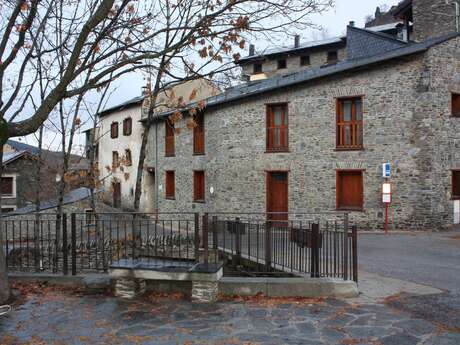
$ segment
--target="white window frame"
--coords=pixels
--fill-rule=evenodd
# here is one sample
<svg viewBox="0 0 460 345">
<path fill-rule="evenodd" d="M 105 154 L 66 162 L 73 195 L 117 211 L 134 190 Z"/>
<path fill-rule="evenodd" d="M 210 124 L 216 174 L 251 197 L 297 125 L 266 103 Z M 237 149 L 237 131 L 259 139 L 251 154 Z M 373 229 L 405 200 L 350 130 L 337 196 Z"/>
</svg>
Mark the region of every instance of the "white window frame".
<svg viewBox="0 0 460 345">
<path fill-rule="evenodd" d="M 12 213 L 13 212 L 17 210 L 17 206 L 15 205 L 3 205 L 1 206 L 2 212 L 3 214 L 3 209 L 9 208 L 13 208 L 13 209 Z"/>
<path fill-rule="evenodd" d="M 12 177 L 13 179 L 12 194 L 10 195 L 6 195 L 2 193 L 2 199 L 12 199 L 17 197 L 17 190 L 16 186 L 17 178 L 17 174 L 4 174 L 0 177 L 3 178 L 5 178 Z"/>
</svg>

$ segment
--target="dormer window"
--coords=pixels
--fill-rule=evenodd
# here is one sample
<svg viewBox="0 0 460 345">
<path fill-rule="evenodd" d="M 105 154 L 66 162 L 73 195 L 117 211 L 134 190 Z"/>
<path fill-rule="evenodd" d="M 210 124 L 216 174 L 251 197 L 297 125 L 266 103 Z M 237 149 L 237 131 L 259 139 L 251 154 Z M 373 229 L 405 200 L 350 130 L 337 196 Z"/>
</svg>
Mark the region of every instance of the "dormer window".
<svg viewBox="0 0 460 345">
<path fill-rule="evenodd" d="M 311 64 L 310 61 L 310 56 L 308 55 L 304 55 L 300 57 L 300 65 L 303 66 L 309 66 Z"/>
<path fill-rule="evenodd" d="M 286 59 L 281 59 L 279 60 L 278 61 L 278 69 L 286 69 L 287 67 L 287 63 Z"/>
<path fill-rule="evenodd" d="M 255 74 L 259 74 L 263 72 L 262 64 L 260 63 L 255 63 L 253 67 L 253 73 Z"/>
<path fill-rule="evenodd" d="M 327 64 L 333 64 L 337 63 L 338 59 L 338 52 L 336 51 L 329 51 L 327 55 Z"/>
</svg>

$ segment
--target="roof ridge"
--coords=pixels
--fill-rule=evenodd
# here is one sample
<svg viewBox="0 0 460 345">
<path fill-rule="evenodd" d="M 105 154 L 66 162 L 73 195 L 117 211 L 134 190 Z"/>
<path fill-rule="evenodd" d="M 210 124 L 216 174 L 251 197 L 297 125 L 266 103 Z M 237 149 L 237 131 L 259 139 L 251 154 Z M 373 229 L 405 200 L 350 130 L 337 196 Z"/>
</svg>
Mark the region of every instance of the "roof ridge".
<svg viewBox="0 0 460 345">
<path fill-rule="evenodd" d="M 397 38 L 388 34 L 377 31 L 373 31 L 368 29 L 369 28 L 359 28 L 352 26 L 348 26 L 348 28 L 357 31 L 363 31 L 372 35 L 377 36 L 380 38 L 383 38 L 395 43 L 402 43 L 401 47 L 411 44 L 411 43 Z"/>
</svg>

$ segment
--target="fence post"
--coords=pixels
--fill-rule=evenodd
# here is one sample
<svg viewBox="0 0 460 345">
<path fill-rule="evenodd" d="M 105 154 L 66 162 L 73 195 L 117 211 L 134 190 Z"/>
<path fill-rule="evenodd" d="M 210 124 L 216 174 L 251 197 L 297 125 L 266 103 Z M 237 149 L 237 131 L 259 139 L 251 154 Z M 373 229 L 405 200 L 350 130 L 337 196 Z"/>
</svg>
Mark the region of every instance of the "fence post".
<svg viewBox="0 0 460 345">
<path fill-rule="evenodd" d="M 240 264 L 241 260 L 241 227 L 240 218 L 236 218 L 235 221 L 235 249 L 236 253 L 235 258 L 235 262 L 238 266 Z"/>
<path fill-rule="evenodd" d="M 208 213 L 206 213 L 203 215 L 202 222 L 202 229 L 203 233 L 202 235 L 203 239 L 204 257 L 204 263 L 207 265 L 209 261 L 209 255 L 208 236 Z"/>
<path fill-rule="evenodd" d="M 342 260 L 343 268 L 343 278 L 344 280 L 348 280 L 348 244 L 349 240 L 348 239 L 349 217 L 348 213 L 344 213 L 344 217 L 343 248 L 343 256 Z"/>
<path fill-rule="evenodd" d="M 199 221 L 199 213 L 195 213 L 194 216 L 194 221 L 195 225 L 194 232 L 194 237 L 195 261 L 199 261 L 199 256 L 200 240 Z"/>
<path fill-rule="evenodd" d="M 265 232 L 265 262 L 267 271 L 271 271 L 272 255 L 272 225 L 270 221 L 266 221 Z"/>
<path fill-rule="evenodd" d="M 357 240 L 358 235 L 357 232 L 357 227 L 355 224 L 352 228 L 352 248 L 353 254 L 352 258 L 353 262 L 353 282 L 354 280 L 357 284 L 358 282 L 358 256 L 357 247 L 358 249 Z"/>
<path fill-rule="evenodd" d="M 320 236 L 319 229 L 319 224 L 313 223 L 311 226 L 311 261 L 311 277 L 314 278 L 318 278 L 320 277 L 319 266 L 319 258 L 320 260 L 319 251 L 319 243 L 320 245 L 319 236 Z"/>
<path fill-rule="evenodd" d="M 68 275 L 68 252 L 67 231 L 67 214 L 63 212 L 62 219 L 62 235 L 63 249 L 62 247 L 63 253 L 63 273 L 64 275 Z"/>
<path fill-rule="evenodd" d="M 218 242 L 217 225 L 217 216 L 213 216 L 212 219 L 212 227 L 213 244 L 213 248 L 216 252 L 217 254 L 218 246 Z"/>
<path fill-rule="evenodd" d="M 75 276 L 77 271 L 76 266 L 76 214 L 72 212 L 71 217 L 71 265 L 72 275 Z"/>
</svg>

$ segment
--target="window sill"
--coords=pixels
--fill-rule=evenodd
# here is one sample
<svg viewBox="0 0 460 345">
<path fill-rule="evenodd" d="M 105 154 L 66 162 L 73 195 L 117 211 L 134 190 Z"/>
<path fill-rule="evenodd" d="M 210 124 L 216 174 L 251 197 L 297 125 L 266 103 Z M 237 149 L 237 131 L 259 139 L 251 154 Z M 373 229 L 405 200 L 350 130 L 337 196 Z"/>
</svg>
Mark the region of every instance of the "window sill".
<svg viewBox="0 0 460 345">
<path fill-rule="evenodd" d="M 204 151 L 203 153 L 195 153 L 194 151 L 193 156 L 204 156 L 205 155 Z"/>
<path fill-rule="evenodd" d="M 287 147 L 287 149 L 271 150 L 266 150 L 265 153 L 290 153 L 290 151 Z"/>
<path fill-rule="evenodd" d="M 164 157 L 166 158 L 175 157 L 175 154 L 170 154 L 166 155 L 166 153 Z"/>
<path fill-rule="evenodd" d="M 336 211 L 343 212 L 365 212 L 365 209 L 363 208 L 336 208 Z"/>
<path fill-rule="evenodd" d="M 342 148 L 338 147 L 340 148 L 336 148 L 333 150 L 339 152 L 344 151 L 365 151 L 365 148 L 364 147 L 356 148 Z"/>
<path fill-rule="evenodd" d="M 166 201 L 167 200 L 175 201 L 176 200 L 175 197 L 165 197 Z"/>
<path fill-rule="evenodd" d="M 205 200 L 194 200 L 193 203 L 197 203 L 204 204 L 205 202 Z"/>
</svg>

